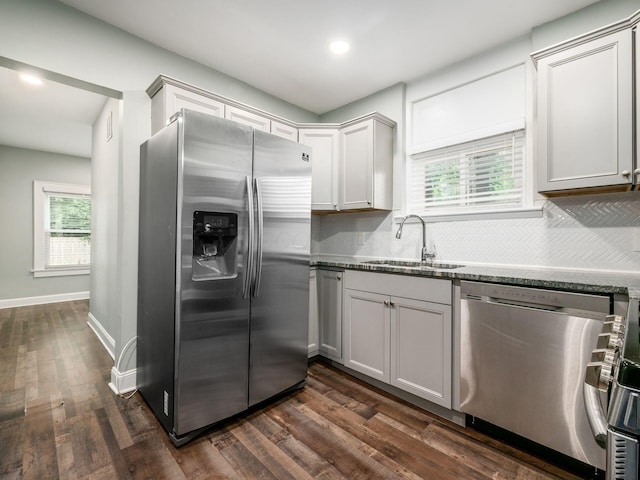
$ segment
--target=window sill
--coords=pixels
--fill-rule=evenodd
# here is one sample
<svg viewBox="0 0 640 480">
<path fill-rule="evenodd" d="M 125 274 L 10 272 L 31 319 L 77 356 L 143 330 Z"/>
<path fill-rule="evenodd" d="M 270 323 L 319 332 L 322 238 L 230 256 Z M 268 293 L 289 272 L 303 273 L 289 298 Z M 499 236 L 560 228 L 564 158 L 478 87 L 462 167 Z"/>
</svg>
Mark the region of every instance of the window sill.
<svg viewBox="0 0 640 480">
<path fill-rule="evenodd" d="M 533 206 L 535 207 L 520 208 L 500 210 L 499 211 L 493 210 L 470 212 L 435 214 L 424 214 L 420 215 L 427 223 L 459 221 L 480 220 L 510 219 L 523 218 L 541 218 L 543 210 L 542 206 Z M 395 221 L 398 222 L 402 220 L 403 216 L 396 216 Z"/>
<path fill-rule="evenodd" d="M 86 275 L 90 274 L 90 266 L 84 266 L 82 267 L 66 267 L 43 269 L 33 269 L 32 272 L 35 278 L 44 277 L 64 276 L 79 275 Z"/>
</svg>

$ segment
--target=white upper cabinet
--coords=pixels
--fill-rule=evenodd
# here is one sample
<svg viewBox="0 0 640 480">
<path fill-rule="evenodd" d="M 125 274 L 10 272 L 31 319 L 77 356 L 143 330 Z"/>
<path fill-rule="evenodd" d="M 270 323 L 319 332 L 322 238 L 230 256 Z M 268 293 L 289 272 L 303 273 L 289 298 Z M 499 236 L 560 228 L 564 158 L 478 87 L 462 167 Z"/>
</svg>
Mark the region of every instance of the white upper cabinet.
<svg viewBox="0 0 640 480">
<path fill-rule="evenodd" d="M 338 209 L 337 192 L 337 174 L 339 151 L 339 128 L 300 128 L 299 133 L 299 142 L 312 148 L 311 162 L 312 168 L 312 209 L 322 211 L 334 211 Z"/>
<path fill-rule="evenodd" d="M 393 131 L 396 123 L 380 114 L 374 113 L 340 124 L 329 124 L 305 125 L 299 129 L 299 142 L 312 147 L 312 210 L 325 212 L 370 209 L 392 210 L 393 206 Z"/>
<path fill-rule="evenodd" d="M 266 132 L 271 132 L 271 123 L 270 119 L 264 117 L 237 107 L 227 105 L 225 108 L 225 118 L 254 128 Z"/>
<path fill-rule="evenodd" d="M 183 108 L 187 108 L 196 111 L 220 117 L 224 117 L 225 106 L 222 102 L 170 84 L 165 84 L 152 98 L 152 133 L 155 133 L 168 124 L 169 120 L 172 116 Z"/>
<path fill-rule="evenodd" d="M 376 115 L 372 118 L 361 119 L 351 122 L 340 129 L 341 139 L 341 147 L 339 183 L 339 210 L 372 209 L 391 210 L 393 206 L 392 186 L 393 182 L 393 124 L 384 121 L 381 117 Z"/>
<path fill-rule="evenodd" d="M 299 124 L 160 74 L 146 91 L 152 100 L 152 134 L 162 129 L 173 115 L 183 108 L 206 113 L 238 122 L 275 135 L 310 146 L 312 150 L 312 210 L 318 212 L 371 209 L 391 210 L 393 206 L 392 184 L 393 160 L 393 133 L 396 123 L 392 120 L 375 112 L 343 123 L 311 123 Z"/>
<path fill-rule="evenodd" d="M 298 143 L 298 129 L 294 126 L 274 120 L 271 120 L 271 133 L 281 137 Z"/>
<path fill-rule="evenodd" d="M 147 90 L 147 94 L 152 98 L 152 133 L 156 133 L 167 124 L 170 118 L 181 109 L 185 108 L 238 122 L 294 141 L 298 141 L 298 131 L 295 123 L 249 106 L 174 79 L 161 74 Z"/>
<path fill-rule="evenodd" d="M 538 70 L 538 140 L 537 149 L 538 191 L 547 193 L 596 187 L 617 187 L 629 188 L 633 182 L 633 135 L 633 73 L 632 28 L 619 28 L 594 33 L 532 54 Z"/>
</svg>

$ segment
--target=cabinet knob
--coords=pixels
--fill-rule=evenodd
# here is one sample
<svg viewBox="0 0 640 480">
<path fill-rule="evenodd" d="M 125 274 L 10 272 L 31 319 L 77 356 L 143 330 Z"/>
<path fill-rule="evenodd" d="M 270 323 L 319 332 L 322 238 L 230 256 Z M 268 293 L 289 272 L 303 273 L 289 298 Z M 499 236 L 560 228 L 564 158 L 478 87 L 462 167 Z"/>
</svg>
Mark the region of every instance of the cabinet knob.
<svg viewBox="0 0 640 480">
<path fill-rule="evenodd" d="M 640 175 L 640 168 L 636 168 L 633 173 L 635 174 L 633 175 Z"/>
<path fill-rule="evenodd" d="M 383 300 L 384 305 L 387 306 L 389 305 L 389 302 L 385 300 L 384 302 Z"/>
<path fill-rule="evenodd" d="M 631 174 L 632 173 L 628 170 L 624 170 L 621 172 L 622 176 L 627 177 L 629 177 Z"/>
<path fill-rule="evenodd" d="M 339 282 L 341 279 L 341 275 L 337 275 L 336 278 Z"/>
<path fill-rule="evenodd" d="M 392 300 L 390 303 L 389 301 L 389 305 L 392 307 L 396 305 L 395 304 Z"/>
</svg>

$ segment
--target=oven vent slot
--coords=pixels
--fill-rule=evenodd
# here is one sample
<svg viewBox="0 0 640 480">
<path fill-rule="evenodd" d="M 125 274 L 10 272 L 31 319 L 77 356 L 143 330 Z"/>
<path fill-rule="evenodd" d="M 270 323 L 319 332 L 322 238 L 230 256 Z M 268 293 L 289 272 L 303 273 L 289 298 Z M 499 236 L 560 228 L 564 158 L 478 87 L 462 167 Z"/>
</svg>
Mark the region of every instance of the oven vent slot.
<svg viewBox="0 0 640 480">
<path fill-rule="evenodd" d="M 616 480 L 627 480 L 637 478 L 638 459 L 638 444 L 636 440 L 609 430 L 609 441 L 607 465 L 608 472 L 607 479 Z"/>
</svg>

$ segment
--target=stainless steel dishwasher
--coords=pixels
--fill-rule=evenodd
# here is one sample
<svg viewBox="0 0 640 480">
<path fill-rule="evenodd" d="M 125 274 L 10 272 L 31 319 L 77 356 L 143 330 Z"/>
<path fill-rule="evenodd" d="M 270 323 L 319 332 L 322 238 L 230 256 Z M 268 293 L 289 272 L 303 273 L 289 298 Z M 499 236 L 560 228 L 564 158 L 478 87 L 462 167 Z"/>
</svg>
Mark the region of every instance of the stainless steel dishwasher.
<svg viewBox="0 0 640 480">
<path fill-rule="evenodd" d="M 594 439 L 585 410 L 583 387 L 586 368 L 611 305 L 610 297 L 483 283 L 461 281 L 461 365 L 460 410 L 470 415 L 602 470 L 605 470 L 605 450 Z"/>
</svg>

